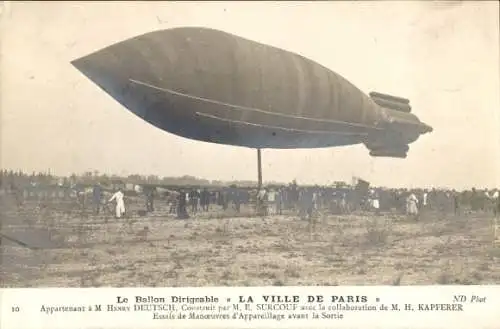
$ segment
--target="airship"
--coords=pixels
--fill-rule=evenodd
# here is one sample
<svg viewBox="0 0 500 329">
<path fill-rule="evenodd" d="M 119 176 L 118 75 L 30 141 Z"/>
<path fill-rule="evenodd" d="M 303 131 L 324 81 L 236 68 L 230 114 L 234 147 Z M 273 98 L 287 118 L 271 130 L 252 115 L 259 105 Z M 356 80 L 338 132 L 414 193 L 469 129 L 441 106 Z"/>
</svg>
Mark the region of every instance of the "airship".
<svg viewBox="0 0 500 329">
<path fill-rule="evenodd" d="M 72 61 L 74 67 L 124 107 L 153 126 L 179 136 L 200 141 L 258 149 L 280 149 L 321 148 L 361 144 L 366 146 L 371 156 L 406 158 L 410 145 L 421 135 L 433 131 L 430 126 L 422 122 L 412 113 L 408 99 L 378 92 L 365 93 L 341 76 L 322 65 L 295 53 L 218 30 L 201 27 L 180 27 L 147 33 L 114 44 Z"/>
</svg>

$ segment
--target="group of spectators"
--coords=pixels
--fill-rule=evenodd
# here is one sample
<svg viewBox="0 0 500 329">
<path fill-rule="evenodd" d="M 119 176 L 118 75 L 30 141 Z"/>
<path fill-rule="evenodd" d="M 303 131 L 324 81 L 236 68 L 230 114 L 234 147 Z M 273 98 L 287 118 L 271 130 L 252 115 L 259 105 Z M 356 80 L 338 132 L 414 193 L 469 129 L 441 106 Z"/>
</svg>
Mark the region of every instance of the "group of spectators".
<svg viewBox="0 0 500 329">
<path fill-rule="evenodd" d="M 153 186 L 144 186 L 134 194 L 144 196 L 144 212 L 155 212 L 155 202 L 167 203 L 168 212 L 180 218 L 186 218 L 201 212 L 208 212 L 215 208 L 226 210 L 231 208 L 240 213 L 242 205 L 253 207 L 261 214 L 270 215 L 294 212 L 303 218 L 312 216 L 318 210 L 341 214 L 351 213 L 355 211 L 396 212 L 417 216 L 423 211 L 437 211 L 444 214 L 451 213 L 458 215 L 465 212 L 492 211 L 496 214 L 500 214 L 499 189 L 473 189 L 461 191 L 442 189 L 396 189 L 375 187 L 365 188 L 347 185 L 334 187 L 320 186 L 300 186 L 294 183 L 284 186 L 267 186 L 260 189 L 250 188 L 224 187 L 172 188 L 165 191 Z M 104 189 L 99 183 L 91 187 L 60 187 L 54 194 L 62 195 L 66 198 L 74 196 L 83 203 L 85 198 L 90 194 L 95 213 L 99 214 L 103 204 L 114 203 L 116 216 L 120 217 L 125 213 L 126 191 L 121 188 L 112 190 L 105 197 Z M 12 193 L 20 205 L 24 199 L 32 196 L 35 184 L 26 184 L 20 186 L 11 179 L 10 183 L 2 175 L 1 189 Z M 47 193 L 42 186 L 37 189 L 46 197 Z"/>
</svg>

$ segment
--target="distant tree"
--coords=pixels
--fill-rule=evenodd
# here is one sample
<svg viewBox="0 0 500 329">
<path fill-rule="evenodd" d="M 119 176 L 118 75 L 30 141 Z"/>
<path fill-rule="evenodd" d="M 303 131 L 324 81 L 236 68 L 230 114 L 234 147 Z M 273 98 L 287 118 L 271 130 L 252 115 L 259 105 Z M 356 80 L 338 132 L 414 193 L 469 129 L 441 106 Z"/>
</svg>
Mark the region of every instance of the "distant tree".
<svg viewBox="0 0 500 329">
<path fill-rule="evenodd" d="M 100 176 L 99 180 L 101 184 L 105 185 L 109 185 L 110 183 L 110 178 L 105 174 L 104 174 Z"/>
<path fill-rule="evenodd" d="M 134 184 L 139 184 L 144 181 L 143 180 L 141 176 L 136 174 L 132 175 L 130 175 L 127 177 L 127 181 Z"/>
<path fill-rule="evenodd" d="M 159 183 L 160 180 L 158 176 L 154 175 L 150 175 L 148 176 L 147 177 L 147 182 L 150 183 L 155 184 Z"/>
</svg>

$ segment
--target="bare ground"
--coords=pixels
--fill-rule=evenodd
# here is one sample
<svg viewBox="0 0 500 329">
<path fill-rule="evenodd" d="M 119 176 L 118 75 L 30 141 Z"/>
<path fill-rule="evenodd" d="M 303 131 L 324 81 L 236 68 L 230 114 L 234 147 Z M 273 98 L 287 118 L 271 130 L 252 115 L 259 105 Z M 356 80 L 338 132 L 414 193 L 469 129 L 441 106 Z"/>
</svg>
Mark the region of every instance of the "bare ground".
<svg viewBox="0 0 500 329">
<path fill-rule="evenodd" d="M 21 213 L 14 209 L 2 212 L 3 232 L 11 232 L 20 239 L 27 239 L 26 231 L 39 237 L 29 237 L 40 249 L 30 249 L 3 238 L 2 287 L 67 287 L 198 286 L 332 285 L 417 285 L 440 284 L 500 284 L 500 242 L 496 247 L 492 243 L 492 217 L 485 214 L 471 214 L 458 217 L 427 213 L 419 222 L 402 216 L 389 214 L 378 216 L 363 214 L 335 216 L 323 216 L 312 230 L 308 223 L 291 215 L 262 218 L 238 217 L 217 219 L 201 216 L 183 220 L 157 216 L 105 221 L 102 217 L 82 217 L 53 211 Z M 50 235 L 46 227 L 52 227 Z"/>
</svg>

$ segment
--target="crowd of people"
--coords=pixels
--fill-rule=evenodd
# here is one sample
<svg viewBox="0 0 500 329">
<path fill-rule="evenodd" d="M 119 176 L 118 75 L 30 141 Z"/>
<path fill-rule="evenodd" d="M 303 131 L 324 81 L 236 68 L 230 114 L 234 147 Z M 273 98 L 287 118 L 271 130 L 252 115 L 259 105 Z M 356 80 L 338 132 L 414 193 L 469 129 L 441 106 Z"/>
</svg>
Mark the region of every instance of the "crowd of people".
<svg viewBox="0 0 500 329">
<path fill-rule="evenodd" d="M 358 211 L 370 211 L 377 215 L 383 212 L 404 213 L 417 219 L 422 212 L 429 211 L 437 211 L 443 214 L 451 213 L 455 215 L 460 215 L 467 211 L 493 211 L 496 215 L 500 215 L 500 197 L 498 189 L 479 191 L 475 189 L 459 192 L 453 190 L 421 189 L 416 190 L 402 189 L 373 188 L 362 190 L 353 187 L 302 187 L 292 184 L 287 186 L 269 187 L 258 189 L 246 189 L 234 187 L 220 188 L 197 188 L 170 190 L 160 193 L 153 187 L 143 189 L 146 212 L 154 211 L 153 203 L 155 199 L 168 205 L 169 213 L 175 215 L 180 219 L 185 219 L 200 212 L 207 212 L 216 207 L 224 211 L 230 208 L 237 212 L 241 212 L 241 205 L 252 206 L 261 215 L 282 215 L 284 211 L 295 213 L 304 219 L 311 218 L 318 211 L 326 211 L 332 214 L 346 214 Z M 119 218 L 125 208 L 123 201 L 123 193 L 121 189 L 113 195 L 109 201 L 116 200 L 116 213 Z M 100 198 L 94 198 L 94 204 L 101 204 Z"/>
<path fill-rule="evenodd" d="M 92 186 L 60 186 L 55 194 L 69 198 L 76 196 L 79 203 L 88 205 L 90 200 L 95 214 L 99 214 L 104 207 L 114 203 L 114 215 L 120 219 L 126 212 L 127 194 L 133 193 L 144 198 L 144 213 L 155 212 L 155 202 L 160 202 L 167 206 L 168 212 L 183 220 L 198 213 L 211 211 L 215 207 L 224 211 L 230 208 L 239 213 L 243 205 L 250 206 L 262 215 L 279 215 L 286 211 L 298 214 L 302 218 L 309 218 L 319 211 L 340 214 L 345 214 L 357 211 L 370 211 L 376 214 L 383 212 L 395 212 L 404 213 L 417 218 L 421 212 L 429 210 L 460 215 L 467 211 L 493 211 L 496 216 L 500 214 L 499 189 L 473 189 L 462 191 L 439 189 L 397 189 L 374 187 L 344 186 L 300 186 L 295 183 L 279 186 L 267 186 L 260 189 L 253 188 L 223 187 L 177 187 L 164 188 L 157 186 L 143 185 L 133 191 L 126 191 L 124 187 L 110 188 L 97 183 Z M 19 179 L 27 177 L 3 171 L 0 174 L 0 188 L 11 192 L 20 204 L 33 193 L 30 189 L 37 185 L 50 185 L 50 175 L 33 175 L 28 183 L 19 184 Z M 35 177 L 36 183 L 32 184 Z"/>
<path fill-rule="evenodd" d="M 372 188 L 361 190 L 354 187 L 345 188 L 313 187 L 306 187 L 288 186 L 277 190 L 271 189 L 263 189 L 259 194 L 267 207 L 266 212 L 271 213 L 281 213 L 283 209 L 297 209 L 301 217 L 311 217 L 314 212 L 319 209 L 327 210 L 331 213 L 344 214 L 356 211 L 371 211 L 377 214 L 384 212 L 392 212 L 403 213 L 418 218 L 422 211 L 437 211 L 443 214 L 450 213 L 458 216 L 466 211 L 493 211 L 497 216 L 500 212 L 499 189 L 479 191 L 475 189 L 459 192 L 454 190 L 422 189 L 404 189 Z"/>
</svg>

